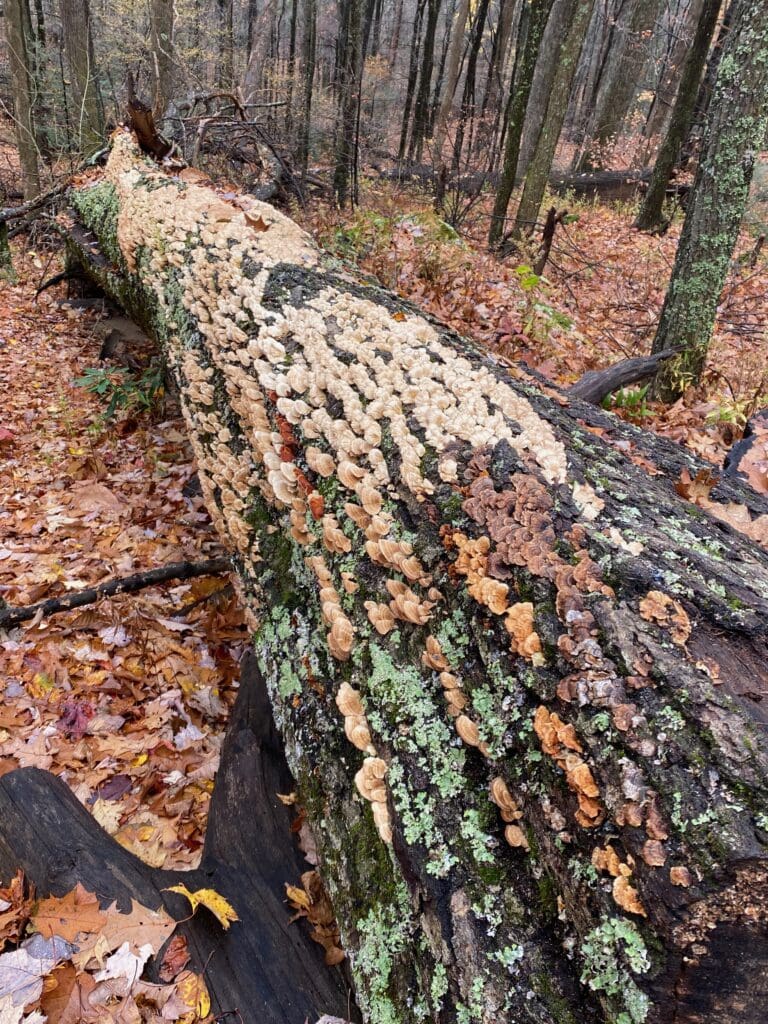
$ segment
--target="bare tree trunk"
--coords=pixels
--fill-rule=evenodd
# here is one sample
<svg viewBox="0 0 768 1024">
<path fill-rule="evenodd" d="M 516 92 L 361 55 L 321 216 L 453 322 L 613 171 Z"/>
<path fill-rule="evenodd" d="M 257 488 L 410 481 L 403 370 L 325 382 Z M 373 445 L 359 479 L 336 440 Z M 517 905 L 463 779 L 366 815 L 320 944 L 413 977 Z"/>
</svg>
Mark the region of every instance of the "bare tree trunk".
<svg viewBox="0 0 768 1024">
<path fill-rule="evenodd" d="M 554 0 L 532 0 L 524 6 L 518 30 L 517 52 L 506 116 L 507 127 L 502 170 L 493 208 L 489 233 L 489 245 L 497 244 L 502 240 L 509 203 L 514 186 L 524 119 L 532 84 L 534 70 L 547 20 Z"/>
<path fill-rule="evenodd" d="M 221 88 L 229 90 L 234 87 L 234 21 L 233 0 L 218 0 L 218 27 L 219 49 L 217 82 Z"/>
<path fill-rule="evenodd" d="M 344 0 L 345 41 L 340 88 L 340 99 L 335 158 L 335 166 L 333 184 L 334 195 L 339 206 L 343 206 L 351 195 L 352 203 L 357 202 L 357 120 L 362 74 L 362 30 L 363 0 Z"/>
<path fill-rule="evenodd" d="M 304 0 L 303 49 L 303 102 L 297 142 L 297 164 L 302 174 L 306 176 L 309 158 L 309 146 L 312 111 L 312 106 L 316 59 L 316 44 L 317 0 Z"/>
<path fill-rule="evenodd" d="M 472 28 L 466 64 L 466 68 L 461 108 L 453 149 L 453 165 L 459 171 L 466 132 L 469 127 L 470 136 L 467 149 L 471 152 L 472 138 L 476 108 L 476 87 L 477 65 L 489 8 L 489 0 L 478 0 Z"/>
<path fill-rule="evenodd" d="M 741 505 L 746 529 L 765 529 L 768 502 L 745 484 L 725 478 L 713 486 L 706 510 L 680 496 L 680 478 L 706 472 L 704 464 L 670 441 L 622 423 L 600 409 L 546 394 L 394 295 L 340 272 L 289 219 L 260 203 L 248 207 L 267 227 L 254 232 L 241 210 L 201 187 L 175 181 L 141 162 L 127 137 L 118 135 L 104 179 L 72 195 L 80 222 L 71 232 L 71 248 L 112 294 L 154 321 L 174 373 L 207 507 L 233 555 L 261 669 L 342 932 L 364 1018 L 370 1024 L 764 1024 L 768 961 L 765 904 L 768 875 L 768 751 L 764 745 L 768 596 L 768 552 L 717 517 Z M 95 230 L 118 264 L 105 260 L 82 225 Z"/>
<path fill-rule="evenodd" d="M 516 174 L 518 180 L 525 177 L 545 120 L 558 62 L 558 57 L 572 21 L 577 0 L 555 0 L 545 30 L 534 74 L 530 96 L 526 111 Z"/>
<path fill-rule="evenodd" d="M 421 45 L 421 33 L 424 11 L 428 0 L 417 0 L 412 30 L 408 75 L 398 154 L 398 161 L 402 164 L 405 159 L 410 125 L 410 118 L 418 74 L 418 61 Z"/>
<path fill-rule="evenodd" d="M 32 199 L 40 193 L 38 154 L 33 115 L 34 95 L 31 43 L 27 28 L 29 14 L 26 0 L 4 0 L 4 19 L 14 100 L 14 123 L 22 175 L 22 186 L 25 199 Z"/>
<path fill-rule="evenodd" d="M 576 0 L 571 16 L 570 25 L 566 26 L 566 34 L 553 62 L 556 68 L 544 121 L 531 159 L 515 221 L 515 233 L 520 236 L 533 233 L 553 163 L 555 153 L 567 110 L 569 98 L 578 63 L 596 0 Z"/>
<path fill-rule="evenodd" d="M 61 0 L 61 15 L 65 47 L 72 88 L 74 122 L 76 127 L 78 148 L 85 154 L 91 154 L 104 144 L 104 114 L 95 58 L 91 27 L 90 0 Z"/>
<path fill-rule="evenodd" d="M 154 69 L 153 114 L 157 122 L 163 117 L 173 96 L 174 85 L 175 59 L 173 45 L 174 17 L 174 0 L 150 0 L 150 45 L 152 53 Z"/>
<path fill-rule="evenodd" d="M 470 4 L 470 0 L 460 0 L 450 32 L 450 41 L 446 63 L 446 69 L 442 96 L 436 122 L 433 145 L 433 158 L 440 169 L 439 180 L 443 180 L 445 164 L 442 157 L 442 153 L 455 92 L 458 81 Z"/>
<path fill-rule="evenodd" d="M 626 26 L 617 43 L 617 51 L 613 56 L 609 73 L 605 75 L 597 100 L 590 141 L 577 165 L 580 172 L 593 169 L 604 164 L 630 110 L 641 80 L 648 53 L 648 36 L 653 33 L 657 18 L 666 0 L 635 0 Z"/>
<path fill-rule="evenodd" d="M 430 114 L 430 88 L 434 64 L 434 53 L 436 29 L 442 0 L 427 0 L 427 17 L 422 55 L 418 89 L 416 93 L 413 125 L 408 155 L 409 162 L 420 162 Z"/>
<path fill-rule="evenodd" d="M 708 59 L 705 73 L 700 85 L 693 113 L 691 128 L 683 145 L 680 162 L 682 167 L 686 167 L 695 154 L 703 132 L 724 46 L 731 28 L 734 14 L 734 0 L 727 0 L 716 41 Z"/>
<path fill-rule="evenodd" d="M 684 140 L 690 128 L 695 104 L 710 45 L 716 28 L 722 0 L 705 0 L 697 28 L 684 65 L 678 92 L 668 130 L 657 157 L 650 183 L 635 225 L 642 230 L 653 230 L 663 223 L 663 207 L 667 189 Z"/>
<path fill-rule="evenodd" d="M 704 142 L 674 267 L 652 352 L 683 345 L 684 352 L 665 366 L 655 383 L 658 396 L 671 400 L 700 379 L 705 363 L 718 305 L 743 217 L 757 153 L 764 143 L 768 122 L 768 6 L 761 0 L 734 0 L 733 22 L 723 50 L 713 94 Z"/>
</svg>

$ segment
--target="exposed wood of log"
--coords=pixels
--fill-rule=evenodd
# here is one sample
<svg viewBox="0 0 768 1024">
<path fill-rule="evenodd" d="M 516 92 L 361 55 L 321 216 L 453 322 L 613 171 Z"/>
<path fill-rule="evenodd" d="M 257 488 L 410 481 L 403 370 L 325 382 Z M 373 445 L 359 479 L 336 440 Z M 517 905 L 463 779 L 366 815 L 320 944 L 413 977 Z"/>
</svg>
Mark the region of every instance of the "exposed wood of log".
<svg viewBox="0 0 768 1024">
<path fill-rule="evenodd" d="M 127 134 L 116 137 L 102 183 L 71 195 L 80 228 L 71 231 L 70 250 L 113 297 L 151 323 L 175 372 L 206 502 L 233 555 L 279 729 L 319 846 L 322 867 L 352 961 L 359 1004 L 368 1020 L 554 1024 L 620 1021 L 624 1024 L 759 1024 L 768 991 L 768 746 L 766 742 L 768 552 L 721 520 L 740 508 L 742 529 L 764 538 L 768 503 L 738 479 L 722 479 L 709 491 L 707 511 L 680 496 L 681 478 L 694 480 L 706 466 L 680 447 L 623 423 L 596 407 L 541 390 L 392 294 L 368 285 L 327 257 L 287 217 L 256 201 L 224 202 L 208 189 L 169 178 L 141 158 Z"/>
<path fill-rule="evenodd" d="M 604 398 L 617 390 L 653 377 L 665 361 L 677 353 L 678 349 L 670 349 L 653 355 L 628 358 L 601 370 L 588 371 L 575 383 L 567 389 L 567 395 L 594 404 L 600 404 Z"/>
<path fill-rule="evenodd" d="M 50 598 L 32 605 L 16 607 L 0 605 L 0 628 L 8 628 L 39 617 L 44 617 L 92 604 L 102 598 L 135 592 L 162 583 L 224 573 L 230 568 L 229 560 L 221 557 L 195 562 L 188 561 L 172 563 L 156 569 L 139 572 L 126 577 L 108 580 L 91 588 L 85 588 L 60 597 Z"/>
<path fill-rule="evenodd" d="M 37 769 L 18 769 L 0 778 L 0 878 L 8 880 L 21 865 L 39 895 L 64 895 L 79 883 L 101 897 L 103 907 L 116 899 L 119 910 L 128 911 L 131 898 L 154 910 L 163 905 L 180 922 L 177 931 L 186 936 L 194 968 L 204 975 L 217 1019 L 232 1019 L 248 1024 L 302 1024 L 325 1013 L 346 1017 L 350 998 L 342 970 L 324 966 L 322 952 L 299 923 L 291 925 L 285 901 L 285 882 L 293 883 L 308 866 L 295 845 L 290 832 L 291 814 L 275 794 L 291 792 L 293 784 L 272 720 L 265 686 L 252 656 L 246 654 L 241 668 L 241 688 L 228 728 L 211 808 L 201 867 L 191 871 L 168 871 L 149 867 L 109 836 L 57 776 Z M 241 919 L 226 931 L 205 911 L 190 917 L 185 898 L 166 890 L 180 881 L 190 889 L 213 888 L 230 901 Z"/>
</svg>

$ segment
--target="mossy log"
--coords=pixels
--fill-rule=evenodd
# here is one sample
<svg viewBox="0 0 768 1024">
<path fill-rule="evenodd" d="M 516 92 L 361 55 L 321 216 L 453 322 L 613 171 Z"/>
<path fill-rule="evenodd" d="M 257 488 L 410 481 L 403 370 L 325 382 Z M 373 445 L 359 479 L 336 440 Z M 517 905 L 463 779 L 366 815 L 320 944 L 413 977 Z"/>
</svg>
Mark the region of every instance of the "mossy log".
<svg viewBox="0 0 768 1024">
<path fill-rule="evenodd" d="M 765 742 L 768 602 L 767 502 L 737 479 L 708 480 L 703 465 L 681 448 L 541 386 L 322 253 L 291 220 L 255 200 L 230 198 L 161 171 L 138 154 L 128 134 L 117 134 L 104 176 L 73 191 L 69 248 L 106 290 L 159 337 L 175 375 L 208 509 L 233 553 L 276 719 L 319 850 L 366 1020 L 375 1024 L 416 1022 L 682 1024 L 763 1022 L 768 989 L 768 750 Z M 709 491 L 706 510 L 681 495 L 685 489 Z"/>
</svg>

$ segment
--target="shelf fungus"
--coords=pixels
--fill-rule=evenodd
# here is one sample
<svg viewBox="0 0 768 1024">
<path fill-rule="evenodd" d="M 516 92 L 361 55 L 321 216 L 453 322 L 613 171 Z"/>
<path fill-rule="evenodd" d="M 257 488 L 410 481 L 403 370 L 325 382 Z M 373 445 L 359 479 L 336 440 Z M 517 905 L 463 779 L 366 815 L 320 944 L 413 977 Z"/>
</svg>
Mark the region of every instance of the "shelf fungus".
<svg viewBox="0 0 768 1024">
<path fill-rule="evenodd" d="M 371 755 L 376 755 L 376 749 L 372 742 L 369 726 L 359 693 L 350 684 L 343 682 L 339 688 L 336 698 L 336 703 L 344 718 L 344 727 L 346 736 L 355 747 Z"/>
<path fill-rule="evenodd" d="M 310 556 L 305 560 L 307 565 L 314 573 L 320 585 L 320 601 L 323 620 L 330 630 L 327 636 L 328 648 L 333 657 L 344 662 L 349 658 L 354 641 L 355 631 L 353 625 L 342 609 L 340 596 L 333 585 L 331 574 L 326 565 L 322 556 Z"/>
<path fill-rule="evenodd" d="M 505 618 L 505 626 L 511 638 L 511 646 L 513 653 L 517 653 L 527 659 L 535 666 L 542 666 L 545 661 L 542 651 L 540 638 L 534 627 L 534 610 L 532 602 L 517 602 L 510 607 Z"/>
<path fill-rule="evenodd" d="M 355 775 L 355 784 L 362 797 L 371 803 L 374 821 L 381 838 L 385 843 L 392 843 L 392 830 L 387 801 L 387 788 L 384 779 L 387 772 L 387 764 L 382 758 L 372 756 L 365 759 L 361 768 Z"/>
<path fill-rule="evenodd" d="M 637 891 L 629 882 L 634 870 L 634 859 L 629 855 L 626 862 L 622 861 L 613 846 L 609 843 L 604 848 L 598 847 L 593 850 L 591 858 L 592 864 L 597 871 L 608 874 L 613 877 L 612 893 L 614 901 L 625 911 L 641 916 L 647 916 Z"/>
<path fill-rule="evenodd" d="M 504 779 L 497 775 L 490 783 L 490 799 L 499 809 L 501 818 L 506 824 L 504 833 L 506 842 L 512 847 L 530 850 L 529 843 L 524 831 L 518 823 L 524 815 L 517 805 L 508 788 Z"/>
<path fill-rule="evenodd" d="M 649 591 L 639 603 L 640 614 L 646 621 L 654 622 L 668 630 L 674 643 L 680 646 L 684 646 L 689 638 L 692 630 L 691 622 L 685 610 L 678 601 L 659 591 Z"/>
<path fill-rule="evenodd" d="M 541 743 L 543 752 L 552 757 L 563 771 L 569 788 L 576 794 L 578 806 L 575 816 L 576 822 L 585 828 L 597 827 L 603 820 L 606 813 L 599 799 L 600 793 L 589 766 L 580 755 L 584 751 L 576 736 L 573 725 L 564 723 L 555 712 L 550 712 L 545 706 L 539 706 L 534 717 L 534 729 Z"/>
</svg>

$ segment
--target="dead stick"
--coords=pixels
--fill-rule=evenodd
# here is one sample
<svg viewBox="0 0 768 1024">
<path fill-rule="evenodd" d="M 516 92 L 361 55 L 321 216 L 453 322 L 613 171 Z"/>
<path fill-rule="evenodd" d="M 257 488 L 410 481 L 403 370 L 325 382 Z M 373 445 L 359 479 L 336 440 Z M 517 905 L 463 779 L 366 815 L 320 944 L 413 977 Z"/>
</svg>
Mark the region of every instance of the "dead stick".
<svg viewBox="0 0 768 1024">
<path fill-rule="evenodd" d="M 53 598 L 28 606 L 14 608 L 8 607 L 0 609 L 0 627 L 9 627 L 34 618 L 39 612 L 44 617 L 94 603 L 100 598 L 135 592 L 150 586 L 173 580 L 182 580 L 201 576 L 221 574 L 227 571 L 232 567 L 228 558 L 221 557 L 198 562 L 176 562 L 163 567 L 138 573 L 119 579 L 113 579 L 99 585 L 58 598 Z"/>
</svg>

